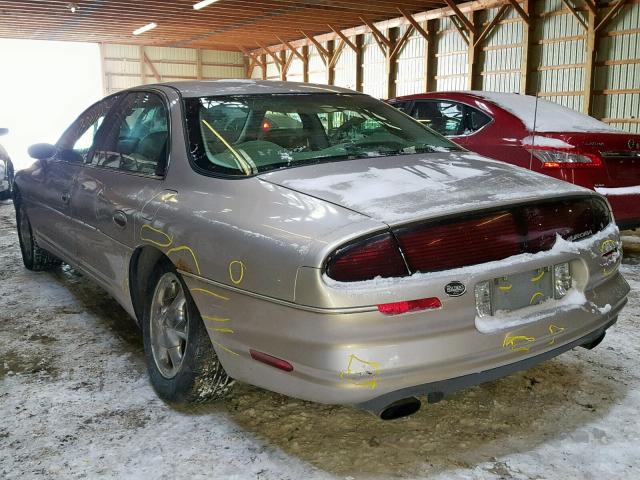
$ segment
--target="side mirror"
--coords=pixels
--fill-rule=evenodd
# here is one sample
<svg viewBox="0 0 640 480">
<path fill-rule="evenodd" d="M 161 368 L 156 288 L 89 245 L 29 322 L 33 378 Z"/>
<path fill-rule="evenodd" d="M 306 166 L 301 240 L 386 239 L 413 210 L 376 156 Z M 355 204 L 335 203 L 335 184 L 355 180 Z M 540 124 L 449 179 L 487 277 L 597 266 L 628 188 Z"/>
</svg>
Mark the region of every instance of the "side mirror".
<svg viewBox="0 0 640 480">
<path fill-rule="evenodd" d="M 0 128 L 0 136 L 1 136 L 5 135 L 9 133 L 9 129 L 7 128 Z"/>
<path fill-rule="evenodd" d="M 50 144 L 43 143 L 39 143 L 33 145 L 28 148 L 28 152 L 31 157 L 38 160 L 46 160 L 51 158 L 55 156 L 57 152 L 56 147 Z"/>
</svg>

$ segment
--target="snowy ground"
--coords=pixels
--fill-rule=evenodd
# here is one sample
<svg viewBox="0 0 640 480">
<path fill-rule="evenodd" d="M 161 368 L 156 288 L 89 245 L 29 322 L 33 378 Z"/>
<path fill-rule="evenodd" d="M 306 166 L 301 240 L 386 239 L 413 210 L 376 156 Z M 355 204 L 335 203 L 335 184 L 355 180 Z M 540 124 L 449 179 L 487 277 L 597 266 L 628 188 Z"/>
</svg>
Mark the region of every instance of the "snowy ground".
<svg viewBox="0 0 640 480">
<path fill-rule="evenodd" d="M 623 270 L 633 289 L 629 304 L 601 346 L 590 352 L 580 348 L 525 372 L 460 393 L 409 418 L 387 423 L 350 408 L 317 405 L 241 385 L 227 402 L 181 411 L 159 401 L 147 381 L 139 332 L 124 312 L 111 298 L 67 267 L 51 273 L 31 273 L 21 266 L 11 204 L 4 203 L 0 208 L 0 478 L 188 478 L 192 476 L 231 479 L 367 479 L 372 478 L 499 479 L 567 479 L 640 478 L 640 368 L 640 256 L 627 258 Z"/>
</svg>

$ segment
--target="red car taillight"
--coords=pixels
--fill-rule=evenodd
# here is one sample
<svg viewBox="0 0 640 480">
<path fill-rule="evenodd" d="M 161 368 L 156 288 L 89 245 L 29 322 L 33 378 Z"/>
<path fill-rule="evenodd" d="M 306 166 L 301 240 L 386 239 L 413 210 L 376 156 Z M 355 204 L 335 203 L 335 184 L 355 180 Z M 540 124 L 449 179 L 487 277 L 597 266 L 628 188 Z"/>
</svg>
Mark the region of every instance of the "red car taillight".
<svg viewBox="0 0 640 480">
<path fill-rule="evenodd" d="M 513 212 L 503 211 L 485 215 L 477 216 L 463 220 L 453 219 L 444 223 L 405 228 L 396 235 L 411 271 L 423 272 L 450 269 L 472 264 L 487 262 L 521 253 L 521 235 L 518 231 Z"/>
<path fill-rule="evenodd" d="M 378 277 L 399 277 L 408 275 L 409 273 L 395 240 L 390 233 L 383 233 L 348 245 L 336 251 L 328 260 L 326 270 L 327 275 L 334 280 L 345 282 L 368 280 Z"/>
<path fill-rule="evenodd" d="M 462 219 L 454 218 L 399 228 L 394 231 L 411 272 L 432 272 L 501 260 L 520 253 L 534 253 L 551 249 L 558 235 L 571 241 L 585 238 L 604 229 L 611 221 L 609 209 L 603 201 L 595 197 L 546 202 L 535 205 L 522 205 L 502 211 L 472 215 Z"/>
<path fill-rule="evenodd" d="M 442 307 L 441 301 L 436 297 L 431 297 L 422 299 L 396 302 L 378 305 L 378 310 L 385 315 L 395 315 L 418 311 L 434 309 L 438 309 Z"/>
<path fill-rule="evenodd" d="M 544 169 L 567 168 L 592 168 L 602 166 L 602 160 L 596 155 L 589 152 L 584 152 L 578 149 L 562 150 L 551 148 L 537 147 L 530 150 L 535 158 L 541 161 Z"/>
<path fill-rule="evenodd" d="M 393 228 L 393 234 L 383 233 L 338 249 L 327 261 L 326 273 L 331 279 L 347 282 L 372 279 L 376 277 L 400 277 L 419 272 L 434 272 L 495 261 L 522 253 L 534 253 L 551 249 L 555 243 L 557 235 L 570 241 L 582 239 L 603 230 L 611 221 L 610 211 L 605 202 L 595 197 L 548 201 L 511 207 L 503 210 L 466 215 Z M 414 308 L 415 304 L 393 304 L 381 308 L 393 311 L 397 309 Z"/>
</svg>

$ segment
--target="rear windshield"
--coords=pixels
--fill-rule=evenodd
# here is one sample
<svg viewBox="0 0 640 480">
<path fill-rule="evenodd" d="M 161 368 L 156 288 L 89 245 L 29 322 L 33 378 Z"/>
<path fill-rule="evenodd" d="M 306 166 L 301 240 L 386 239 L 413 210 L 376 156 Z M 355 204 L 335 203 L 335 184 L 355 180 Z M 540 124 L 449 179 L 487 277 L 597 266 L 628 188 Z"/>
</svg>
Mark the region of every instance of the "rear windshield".
<svg viewBox="0 0 640 480">
<path fill-rule="evenodd" d="M 190 151 L 194 162 L 200 169 L 216 174 L 247 176 L 272 170 L 319 163 L 377 156 L 404 155 L 425 152 L 462 150 L 460 147 L 388 105 L 365 95 L 324 93 L 320 94 L 246 95 L 236 96 L 192 98 L 184 99 Z"/>
</svg>

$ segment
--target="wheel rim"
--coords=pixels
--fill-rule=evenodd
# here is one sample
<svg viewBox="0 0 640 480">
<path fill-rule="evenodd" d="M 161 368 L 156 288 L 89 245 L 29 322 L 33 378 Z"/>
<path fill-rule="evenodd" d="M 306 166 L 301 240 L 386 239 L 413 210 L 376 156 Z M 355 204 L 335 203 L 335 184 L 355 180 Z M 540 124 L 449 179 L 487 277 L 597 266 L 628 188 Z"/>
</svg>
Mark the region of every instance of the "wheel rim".
<svg viewBox="0 0 640 480">
<path fill-rule="evenodd" d="M 182 285 L 176 274 L 169 272 L 163 275 L 158 282 L 153 296 L 150 315 L 150 337 L 153 357 L 156 365 L 162 376 L 168 379 L 175 377 L 183 362 L 188 339 L 188 320 L 186 298 Z"/>
<path fill-rule="evenodd" d="M 19 209 L 20 215 L 19 229 L 21 240 L 21 246 L 24 257 L 29 261 L 30 261 L 32 257 L 33 245 L 31 231 L 28 218 L 26 214 L 22 208 Z"/>
</svg>

